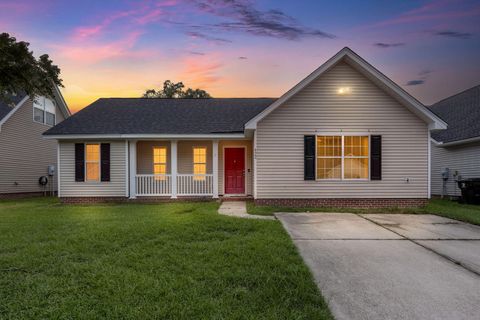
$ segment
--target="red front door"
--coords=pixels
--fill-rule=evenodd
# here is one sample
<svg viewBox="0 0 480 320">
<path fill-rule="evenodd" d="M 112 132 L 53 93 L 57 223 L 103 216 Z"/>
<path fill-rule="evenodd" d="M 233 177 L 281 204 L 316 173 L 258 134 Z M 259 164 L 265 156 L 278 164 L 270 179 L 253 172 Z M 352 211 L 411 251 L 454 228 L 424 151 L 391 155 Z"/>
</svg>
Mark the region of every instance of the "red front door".
<svg viewBox="0 0 480 320">
<path fill-rule="evenodd" d="M 225 156 L 225 162 L 225 194 L 245 194 L 245 148 L 224 148 Z"/>
</svg>

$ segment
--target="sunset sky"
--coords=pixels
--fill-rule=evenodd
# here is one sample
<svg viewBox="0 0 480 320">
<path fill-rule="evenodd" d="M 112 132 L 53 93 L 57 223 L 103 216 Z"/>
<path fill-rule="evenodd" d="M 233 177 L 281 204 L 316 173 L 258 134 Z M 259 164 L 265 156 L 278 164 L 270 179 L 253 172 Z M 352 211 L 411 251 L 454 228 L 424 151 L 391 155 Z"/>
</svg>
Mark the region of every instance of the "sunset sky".
<svg viewBox="0 0 480 320">
<path fill-rule="evenodd" d="M 464 89 L 480 84 L 480 1 L 283 1 L 214 0 L 108 1 L 0 0 L 0 32 L 7 32 L 21 40 L 29 42 L 36 56 L 47 53 L 61 69 L 64 82 L 63 94 L 73 112 L 101 97 L 138 97 L 147 89 L 160 87 L 164 80 L 183 81 L 186 86 L 205 89 L 215 97 L 278 97 L 315 69 L 344 46 L 351 48 L 425 104 L 430 104 Z"/>
</svg>

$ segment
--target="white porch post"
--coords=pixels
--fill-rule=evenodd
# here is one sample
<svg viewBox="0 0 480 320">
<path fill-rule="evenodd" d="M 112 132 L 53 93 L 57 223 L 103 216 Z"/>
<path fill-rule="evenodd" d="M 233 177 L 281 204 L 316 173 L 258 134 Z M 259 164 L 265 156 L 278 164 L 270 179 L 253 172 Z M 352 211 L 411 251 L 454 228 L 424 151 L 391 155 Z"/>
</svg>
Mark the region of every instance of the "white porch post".
<svg viewBox="0 0 480 320">
<path fill-rule="evenodd" d="M 136 199 L 136 183 L 137 161 L 137 156 L 136 147 L 137 141 L 135 140 L 130 140 L 129 143 L 129 173 L 130 191 L 129 198 L 132 199 Z"/>
<path fill-rule="evenodd" d="M 171 149 L 170 147 L 171 153 L 171 198 L 175 199 L 176 198 L 177 198 L 177 150 L 177 140 L 171 140 Z"/>
<path fill-rule="evenodd" d="M 215 199 L 219 197 L 218 193 L 218 183 L 219 179 L 218 174 L 218 147 L 219 143 L 218 140 L 213 140 L 212 145 L 212 158 L 213 184 L 213 198 L 215 198 Z"/>
</svg>

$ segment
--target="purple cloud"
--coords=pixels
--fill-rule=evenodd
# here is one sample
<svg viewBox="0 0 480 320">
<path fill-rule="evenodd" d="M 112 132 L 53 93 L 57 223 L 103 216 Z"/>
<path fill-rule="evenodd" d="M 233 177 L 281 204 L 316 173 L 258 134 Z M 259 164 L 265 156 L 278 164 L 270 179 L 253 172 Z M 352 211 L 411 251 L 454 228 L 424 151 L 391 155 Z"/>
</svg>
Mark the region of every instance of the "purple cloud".
<svg viewBox="0 0 480 320">
<path fill-rule="evenodd" d="M 306 37 L 314 37 L 332 39 L 336 36 L 317 29 L 313 29 L 302 25 L 297 20 L 281 11 L 273 9 L 265 11 L 261 11 L 255 8 L 251 0 L 193 0 L 197 7 L 202 11 L 213 15 L 231 20 L 214 24 L 208 24 L 203 26 L 205 30 L 212 31 L 220 31 L 242 32 L 259 36 L 264 36 L 292 40 L 297 40 Z"/>
</svg>

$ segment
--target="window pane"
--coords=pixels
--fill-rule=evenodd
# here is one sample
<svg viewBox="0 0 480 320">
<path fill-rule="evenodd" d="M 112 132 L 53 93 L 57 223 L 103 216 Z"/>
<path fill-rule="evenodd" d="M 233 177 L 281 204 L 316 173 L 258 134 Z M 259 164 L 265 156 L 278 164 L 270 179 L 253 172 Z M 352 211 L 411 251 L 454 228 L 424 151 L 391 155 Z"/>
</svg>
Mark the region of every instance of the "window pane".
<svg viewBox="0 0 480 320">
<path fill-rule="evenodd" d="M 206 168 L 206 164 L 194 164 L 194 180 L 205 180 Z"/>
<path fill-rule="evenodd" d="M 165 164 L 167 161 L 167 152 L 166 147 L 154 147 L 153 152 L 154 160 L 153 158 L 154 164 Z"/>
<path fill-rule="evenodd" d="M 194 148 L 193 151 L 193 159 L 194 163 L 206 163 L 206 148 L 204 147 L 200 147 L 198 148 Z"/>
<path fill-rule="evenodd" d="M 345 158 L 344 163 L 344 178 L 347 179 L 367 179 L 368 177 L 368 163 L 369 159 L 367 158 Z"/>
<path fill-rule="evenodd" d="M 362 137 L 361 138 L 361 155 L 364 156 L 369 156 L 369 138 L 368 136 L 364 136 Z"/>
<path fill-rule="evenodd" d="M 94 161 L 98 162 L 100 159 L 100 145 L 96 144 L 87 144 L 86 147 L 86 161 Z"/>
<path fill-rule="evenodd" d="M 49 112 L 53 114 L 55 114 L 55 106 L 53 101 L 47 98 L 44 98 L 44 101 L 45 111 Z"/>
<path fill-rule="evenodd" d="M 40 123 L 44 123 L 44 111 L 40 109 L 36 108 L 34 108 L 34 119 L 35 121 Z"/>
<path fill-rule="evenodd" d="M 323 158 L 319 157 L 318 159 L 317 157 L 317 179 L 340 179 L 341 177 L 341 158 Z"/>
<path fill-rule="evenodd" d="M 204 164 L 194 164 L 194 174 L 206 174 L 206 165 Z"/>
<path fill-rule="evenodd" d="M 341 156 L 341 136 L 317 136 L 317 156 L 337 156 L 337 157 Z"/>
<path fill-rule="evenodd" d="M 368 136 L 344 136 L 345 146 L 344 148 L 345 154 L 346 157 L 369 156 L 368 152 L 369 138 Z"/>
<path fill-rule="evenodd" d="M 86 180 L 91 181 L 99 181 L 99 163 L 97 162 L 87 162 L 86 165 Z"/>
<path fill-rule="evenodd" d="M 46 112 L 45 114 L 46 116 L 45 123 L 49 125 L 54 126 L 55 124 L 55 114 L 49 113 L 51 112 Z"/>
</svg>

